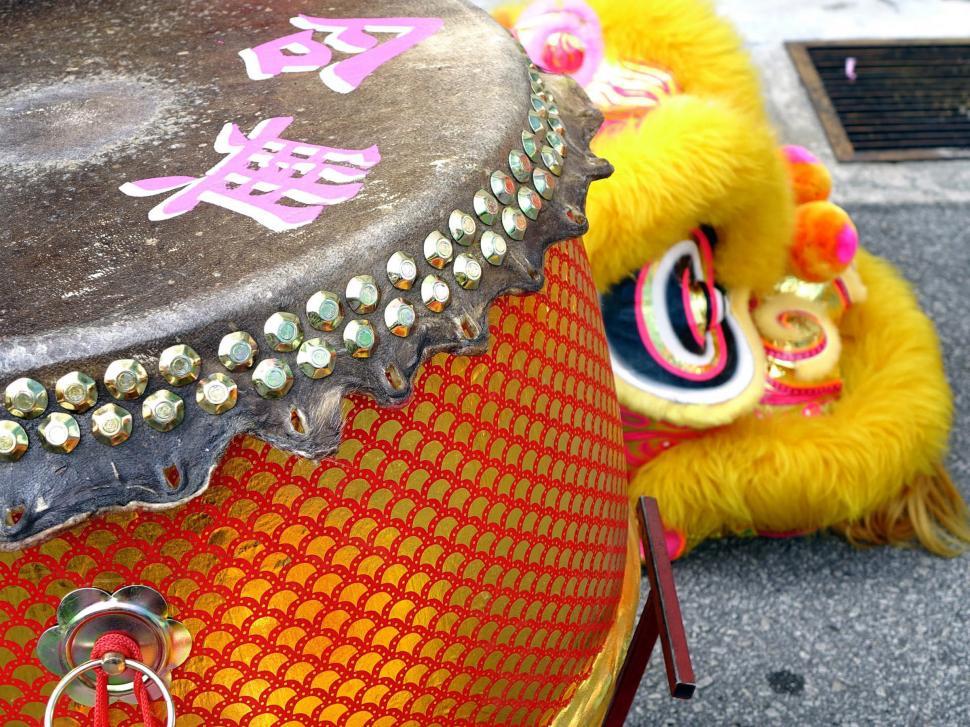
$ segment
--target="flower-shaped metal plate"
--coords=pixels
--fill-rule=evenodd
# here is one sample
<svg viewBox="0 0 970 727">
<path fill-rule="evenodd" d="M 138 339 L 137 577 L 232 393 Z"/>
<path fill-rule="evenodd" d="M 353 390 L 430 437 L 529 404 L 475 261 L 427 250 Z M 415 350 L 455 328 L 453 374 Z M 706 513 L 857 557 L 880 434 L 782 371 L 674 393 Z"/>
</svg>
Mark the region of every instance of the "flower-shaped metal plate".
<svg viewBox="0 0 970 727">
<path fill-rule="evenodd" d="M 190 633 L 182 624 L 167 617 L 168 605 L 161 594 L 148 586 L 134 585 L 125 587 L 112 594 L 97 588 L 82 588 L 66 595 L 57 609 L 57 625 L 44 632 L 38 641 L 36 652 L 41 663 L 58 676 L 62 676 L 75 667 L 91 659 L 91 652 L 96 641 L 109 632 L 121 632 L 137 641 L 141 647 L 142 661 L 168 684 L 171 671 L 185 662 L 189 655 L 192 641 Z M 109 694 L 111 698 L 134 703 L 133 687 L 134 679 L 144 679 L 153 698 L 158 698 L 157 688 L 144 677 L 130 668 L 116 676 L 109 676 Z M 79 704 L 94 705 L 95 672 L 91 671 L 79 677 L 68 686 L 67 694 Z"/>
</svg>

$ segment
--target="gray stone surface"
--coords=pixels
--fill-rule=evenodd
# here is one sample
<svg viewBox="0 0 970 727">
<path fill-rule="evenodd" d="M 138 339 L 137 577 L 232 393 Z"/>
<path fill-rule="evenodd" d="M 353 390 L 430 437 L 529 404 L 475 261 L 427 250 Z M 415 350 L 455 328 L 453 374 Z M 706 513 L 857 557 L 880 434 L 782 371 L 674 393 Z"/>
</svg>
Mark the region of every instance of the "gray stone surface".
<svg viewBox="0 0 970 727">
<path fill-rule="evenodd" d="M 784 47 L 786 41 L 960 37 L 970 35 L 970 3 L 966 0 L 828 0 L 821 2 L 795 3 L 790 0 L 715 0 L 717 9 L 739 29 L 761 74 L 768 107 L 784 142 L 802 144 L 818 154 L 831 167 L 842 204 L 880 203 L 884 201 L 933 203 L 941 200 L 970 202 L 970 161 L 887 163 L 836 163 L 828 141 Z M 863 75 L 867 69 L 860 64 L 856 72 Z"/>
<path fill-rule="evenodd" d="M 876 549 L 856 550 L 833 536 L 787 540 L 730 540 L 707 543 L 674 566 L 699 687 L 694 700 L 679 704 L 668 698 L 661 660 L 652 661 L 627 725 L 970 725 L 970 556 L 947 561 L 916 550 Z M 942 333 L 948 374 L 956 396 L 957 416 L 951 441 L 950 472 L 965 495 L 970 498 L 970 324 L 961 301 L 970 275 L 970 214 L 964 205 L 850 205 L 865 245 L 896 263 L 916 286 L 922 303 Z"/>
</svg>

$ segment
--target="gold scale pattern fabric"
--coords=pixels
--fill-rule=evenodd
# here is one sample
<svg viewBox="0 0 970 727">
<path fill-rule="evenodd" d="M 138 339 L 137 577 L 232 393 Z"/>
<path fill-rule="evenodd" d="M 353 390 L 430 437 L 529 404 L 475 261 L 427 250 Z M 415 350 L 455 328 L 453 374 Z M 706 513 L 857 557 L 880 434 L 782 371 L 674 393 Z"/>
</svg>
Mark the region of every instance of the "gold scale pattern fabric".
<svg viewBox="0 0 970 727">
<path fill-rule="evenodd" d="M 637 558 L 630 546 L 629 508 L 622 432 L 595 289 L 581 244 L 573 240 L 549 251 L 546 286 L 539 295 L 502 298 L 490 312 L 491 341 L 484 357 L 438 355 L 420 369 L 413 399 L 401 409 L 380 409 L 364 396 L 345 401 L 347 423 L 342 445 L 333 457 L 320 463 L 291 456 L 251 437 L 234 440 L 201 498 L 165 512 L 126 512 L 93 519 L 27 551 L 0 554 L 0 710 L 8 727 L 37 724 L 55 680 L 32 655 L 38 635 L 52 623 L 59 599 L 75 588 L 93 586 L 110 591 L 136 582 L 158 588 L 194 636 L 191 658 L 173 676 L 180 727 L 227 725 L 420 725 L 589 723 L 590 710 L 601 710 L 625 646 L 636 605 Z M 119 703 L 111 709 L 111 724 L 139 724 L 136 708 Z M 65 704 L 58 724 L 88 724 L 87 709 Z"/>
</svg>

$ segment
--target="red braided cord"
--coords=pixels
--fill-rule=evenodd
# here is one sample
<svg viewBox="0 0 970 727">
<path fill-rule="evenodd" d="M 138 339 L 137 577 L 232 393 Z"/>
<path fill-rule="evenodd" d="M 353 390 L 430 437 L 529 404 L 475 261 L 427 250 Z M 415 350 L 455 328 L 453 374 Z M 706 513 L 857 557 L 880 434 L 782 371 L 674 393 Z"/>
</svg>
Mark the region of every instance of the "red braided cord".
<svg viewBox="0 0 970 727">
<path fill-rule="evenodd" d="M 101 659 L 109 652 L 121 653 L 125 658 L 142 662 L 142 653 L 139 645 L 135 640 L 123 633 L 111 632 L 100 637 L 95 643 L 91 653 L 91 659 Z M 93 727 L 110 727 L 108 712 L 108 675 L 100 667 L 97 671 L 96 698 L 93 713 Z M 158 727 L 158 723 L 151 709 L 151 700 L 141 674 L 136 673 L 134 684 L 134 691 L 142 716 L 145 727 Z"/>
</svg>

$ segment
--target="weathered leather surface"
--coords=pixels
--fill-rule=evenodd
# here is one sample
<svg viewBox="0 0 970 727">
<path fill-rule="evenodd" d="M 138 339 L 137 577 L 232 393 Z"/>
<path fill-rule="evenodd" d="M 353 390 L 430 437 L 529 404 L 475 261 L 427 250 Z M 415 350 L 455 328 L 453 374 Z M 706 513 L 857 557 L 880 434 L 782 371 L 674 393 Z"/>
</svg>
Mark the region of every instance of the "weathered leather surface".
<svg viewBox="0 0 970 727">
<path fill-rule="evenodd" d="M 24 421 L 32 446 L 18 463 L 0 463 L 0 513 L 23 507 L 19 522 L 0 524 L 0 548 L 17 548 L 99 511 L 116 507 L 172 505 L 200 493 L 230 439 L 245 431 L 285 449 L 317 460 L 332 452 L 340 438 L 340 399 L 350 391 L 365 391 L 387 406 L 405 400 L 416 366 L 436 351 L 482 351 L 488 336 L 486 312 L 497 295 L 540 289 L 543 253 L 550 244 L 585 233 L 584 203 L 589 182 L 611 172 L 587 147 L 601 120 L 579 87 L 565 78 L 546 78 L 562 112 L 569 152 L 556 193 L 521 242 L 511 241 L 504 267 L 487 266 L 479 290 L 462 291 L 446 268 L 453 298 L 449 309 L 434 315 L 421 304 L 419 286 L 408 292 L 393 290 L 384 272 L 388 256 L 402 249 L 419 260 L 419 279 L 433 270 L 422 259 L 423 238 L 435 228 L 446 234 L 448 216 L 454 208 L 471 212 L 472 197 L 495 169 L 508 170 L 508 151 L 520 147 L 530 101 L 528 60 L 515 42 L 483 12 L 456 0 L 400 0 L 366 4 L 345 0 L 311 3 L 181 2 L 100 2 L 0 4 L 0 180 L 0 264 L 7 284 L 0 286 L 0 387 L 21 375 L 36 378 L 52 392 L 57 377 L 81 369 L 99 381 L 99 405 L 112 401 L 99 380 L 111 359 L 136 357 L 149 368 L 149 392 L 167 387 L 186 399 L 186 420 L 170 434 L 153 431 L 141 420 L 141 402 L 115 402 L 131 411 L 136 424 L 130 441 L 111 449 L 90 435 L 90 412 L 79 416 L 82 440 L 71 455 L 49 453 L 40 446 L 36 420 Z M 283 137 L 351 149 L 378 144 L 382 158 L 354 200 L 328 208 L 312 225 L 275 234 L 249 218 L 206 203 L 173 219 L 150 223 L 147 212 L 164 197 L 130 198 L 117 190 L 124 182 L 171 175 L 200 176 L 223 158 L 211 147 L 224 123 L 236 122 L 245 134 L 266 117 L 295 116 Z M 317 382 L 298 373 L 294 354 L 282 354 L 295 370 L 295 386 L 285 398 L 271 402 L 256 395 L 247 372 L 231 374 L 240 387 L 237 407 L 219 418 L 205 413 L 194 402 L 194 386 L 171 388 L 156 371 L 159 351 L 175 343 L 188 343 L 203 356 L 203 375 L 224 370 L 215 356 L 220 338 L 232 330 L 248 330 L 262 345 L 262 323 L 276 310 L 303 315 L 306 298 L 320 288 L 342 293 L 350 276 L 373 274 L 383 302 L 369 317 L 380 337 L 372 358 L 358 361 L 341 352 L 333 375 Z M 291 73 L 258 82 L 248 79 L 237 51 L 296 31 L 287 21 L 300 13 L 331 17 L 442 17 L 444 29 L 381 67 L 350 95 L 332 92 L 315 73 Z M 391 336 L 382 322 L 383 303 L 400 295 L 415 305 L 419 320 L 408 338 Z M 406 384 L 396 389 L 385 373 L 393 364 Z M 164 472 L 173 465 L 180 471 L 178 487 L 169 487 Z M 303 414 L 303 432 L 293 429 L 292 409 Z M 342 349 L 339 333 L 320 334 Z"/>
</svg>

